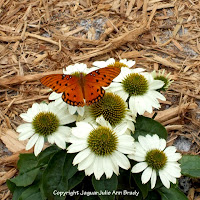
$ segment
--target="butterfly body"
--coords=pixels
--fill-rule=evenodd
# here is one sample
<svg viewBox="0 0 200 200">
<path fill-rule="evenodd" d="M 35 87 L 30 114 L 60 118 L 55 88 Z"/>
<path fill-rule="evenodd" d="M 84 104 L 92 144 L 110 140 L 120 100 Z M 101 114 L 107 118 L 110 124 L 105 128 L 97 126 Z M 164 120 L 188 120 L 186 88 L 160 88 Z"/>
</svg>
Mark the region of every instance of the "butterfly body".
<svg viewBox="0 0 200 200">
<path fill-rule="evenodd" d="M 48 75 L 44 77 L 40 80 L 42 84 L 50 88 L 57 93 L 63 93 L 62 96 L 63 101 L 73 106 L 79 106 L 90 105 L 94 103 L 99 101 L 104 95 L 105 91 L 102 87 L 106 87 L 109 86 L 112 81 L 115 77 L 119 75 L 120 71 L 121 71 L 120 68 L 114 67 L 106 67 L 104 68 L 98 69 L 91 72 L 87 74 L 82 73 L 82 72 L 69 75 L 63 74 L 58 74 Z"/>
</svg>

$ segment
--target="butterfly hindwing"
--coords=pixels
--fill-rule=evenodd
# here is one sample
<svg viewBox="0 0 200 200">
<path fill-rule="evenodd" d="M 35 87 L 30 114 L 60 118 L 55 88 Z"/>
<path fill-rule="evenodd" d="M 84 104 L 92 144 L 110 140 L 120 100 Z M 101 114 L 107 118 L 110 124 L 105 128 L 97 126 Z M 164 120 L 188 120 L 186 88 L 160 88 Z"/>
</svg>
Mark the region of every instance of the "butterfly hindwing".
<svg viewBox="0 0 200 200">
<path fill-rule="evenodd" d="M 74 106 L 82 106 L 84 105 L 84 101 L 83 96 L 82 89 L 79 83 L 79 78 L 75 76 L 71 75 L 54 74 L 52 75 L 48 75 L 40 79 L 41 83 L 46 86 L 51 88 L 51 89 L 57 93 L 63 93 L 62 95 L 62 99 L 67 103 Z"/>
<path fill-rule="evenodd" d="M 94 85 L 91 83 L 87 83 L 85 86 L 85 94 L 86 104 L 89 105 L 93 104 L 97 102 L 104 96 L 105 92 L 105 91 L 102 87 Z"/>
</svg>

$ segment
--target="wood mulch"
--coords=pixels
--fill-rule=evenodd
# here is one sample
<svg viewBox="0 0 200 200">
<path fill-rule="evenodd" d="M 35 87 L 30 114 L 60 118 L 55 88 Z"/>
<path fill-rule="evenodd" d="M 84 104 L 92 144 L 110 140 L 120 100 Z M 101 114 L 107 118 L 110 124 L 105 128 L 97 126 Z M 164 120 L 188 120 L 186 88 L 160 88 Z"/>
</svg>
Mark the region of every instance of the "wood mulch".
<svg viewBox="0 0 200 200">
<path fill-rule="evenodd" d="M 24 152 L 25 142 L 19 142 L 17 138 L 16 127 L 23 122 L 18 115 L 24 112 L 35 102 L 48 101 L 49 89 L 41 85 L 39 78 L 47 74 L 62 73 L 62 68 L 81 61 L 89 66 L 96 60 L 105 60 L 112 57 L 116 59 L 126 58 L 137 61 L 135 67 L 144 67 L 148 71 L 165 69 L 166 74 L 171 73 L 170 78 L 175 80 L 165 95 L 168 101 L 162 102 L 162 107 L 155 119 L 165 126 L 169 133 L 168 144 L 172 145 L 178 138 L 184 137 L 193 144 L 188 152 L 179 151 L 184 154 L 200 155 L 200 149 L 200 56 L 200 1 L 194 0 L 78 0 L 0 0 L 0 124 L 0 199 L 10 199 L 11 195 L 5 184 L 7 178 L 11 178 L 17 174 L 16 164 L 18 159 L 19 152 Z M 200 188 L 192 186 L 187 195 L 190 200 L 199 199 Z"/>
</svg>

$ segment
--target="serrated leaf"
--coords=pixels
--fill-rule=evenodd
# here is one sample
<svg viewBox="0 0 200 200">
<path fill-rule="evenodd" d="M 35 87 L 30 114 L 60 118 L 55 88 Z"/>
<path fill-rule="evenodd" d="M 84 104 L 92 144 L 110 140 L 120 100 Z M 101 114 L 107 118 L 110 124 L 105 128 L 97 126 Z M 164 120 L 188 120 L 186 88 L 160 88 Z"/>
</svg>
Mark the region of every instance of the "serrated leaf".
<svg viewBox="0 0 200 200">
<path fill-rule="evenodd" d="M 179 161 L 181 165 L 180 168 L 181 166 L 181 173 L 186 176 L 198 178 L 200 178 L 200 156 L 196 155 L 183 155 L 181 159 Z"/>
<path fill-rule="evenodd" d="M 157 190 L 161 196 L 161 200 L 174 200 L 172 199 L 181 200 L 188 200 L 188 199 L 183 192 L 178 189 L 179 188 L 174 188 L 172 187 L 168 189 L 164 187 L 163 187 L 161 188 L 160 188 Z"/>
<path fill-rule="evenodd" d="M 115 199 L 115 195 L 113 195 L 113 191 L 116 191 L 117 190 L 118 182 L 117 176 L 114 173 L 113 175 L 110 179 L 106 179 L 105 175 L 102 176 L 100 180 L 96 180 L 94 176 L 92 178 L 92 183 L 95 190 L 96 191 L 100 193 L 98 194 L 101 194 L 101 192 L 105 192 L 105 190 L 107 194 L 108 194 L 107 191 L 111 193 L 109 195 L 99 195 L 99 198 L 102 200 L 113 200 Z"/>
<path fill-rule="evenodd" d="M 142 116 L 138 115 L 140 116 L 137 116 L 135 126 L 135 131 L 133 135 L 133 137 L 137 140 L 138 140 L 138 136 L 146 136 L 147 134 L 152 135 L 156 134 L 161 138 L 167 139 L 167 132 L 163 125 L 162 125 L 158 122 L 150 118 Z"/>
</svg>

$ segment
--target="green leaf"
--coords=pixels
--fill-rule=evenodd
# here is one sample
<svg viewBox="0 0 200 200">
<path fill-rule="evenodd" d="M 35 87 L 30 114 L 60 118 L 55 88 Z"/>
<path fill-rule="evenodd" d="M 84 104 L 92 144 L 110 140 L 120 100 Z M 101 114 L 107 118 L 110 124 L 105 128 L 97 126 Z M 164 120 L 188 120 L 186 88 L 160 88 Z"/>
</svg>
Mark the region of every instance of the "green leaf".
<svg viewBox="0 0 200 200">
<path fill-rule="evenodd" d="M 150 185 L 149 182 L 146 184 L 142 184 L 141 179 L 141 173 L 135 173 L 133 174 L 132 172 L 132 177 L 133 177 L 135 182 L 140 190 L 144 199 L 146 198 L 150 189 Z"/>
<path fill-rule="evenodd" d="M 85 176 L 84 172 L 77 172 L 73 177 L 69 179 L 68 183 L 69 187 L 68 190 L 71 190 L 72 189 L 80 183 L 82 182 Z"/>
<path fill-rule="evenodd" d="M 158 122 L 150 118 L 142 116 L 139 115 L 138 117 L 137 115 L 135 127 L 135 131 L 133 135 L 133 137 L 137 140 L 138 140 L 138 136 L 143 135 L 141 136 L 146 136 L 147 134 L 151 135 L 156 134 L 161 138 L 167 139 L 167 132 L 163 125 L 162 125 Z"/>
<path fill-rule="evenodd" d="M 31 200 L 35 199 L 39 200 L 43 200 L 41 195 L 40 192 L 39 185 L 37 184 L 38 185 L 34 185 L 30 187 L 29 187 L 24 191 L 22 193 L 19 199 L 20 200 Z"/>
<path fill-rule="evenodd" d="M 183 192 L 178 189 L 179 188 L 174 188 L 172 187 L 168 189 L 164 187 L 162 187 L 157 190 L 161 196 L 161 200 L 174 200 L 172 199 L 181 200 L 188 200 L 188 199 Z"/>
<path fill-rule="evenodd" d="M 53 192 L 56 190 L 59 191 L 66 191 L 68 187 L 68 182 L 65 177 L 66 177 L 66 171 L 64 168 L 65 160 L 67 155 L 66 151 L 62 150 L 63 151 L 60 151 L 55 154 L 54 155 L 49 162 L 48 165 L 43 174 L 43 178 L 42 180 L 44 193 L 49 200 L 60 199 L 64 199 L 64 196 L 63 198 L 59 198 L 59 196 L 55 196 Z"/>
<path fill-rule="evenodd" d="M 37 167 L 37 157 L 33 154 L 20 154 L 18 163 L 17 164 L 20 174 L 21 173 L 27 172 Z"/>
<path fill-rule="evenodd" d="M 109 195 L 99 195 L 99 198 L 102 200 L 113 200 L 115 199 L 115 195 L 112 193 L 117 190 L 118 182 L 117 176 L 114 173 L 113 175 L 110 179 L 106 179 L 105 175 L 102 176 L 100 180 L 96 180 L 94 176 L 92 178 L 92 183 L 95 190 L 101 194 L 103 192 L 107 192 L 105 193 Z"/>
<path fill-rule="evenodd" d="M 51 146 L 47 148 L 39 154 L 37 158 L 38 162 L 38 166 L 44 165 L 48 163 L 51 158 L 56 152 L 60 151 L 60 147 L 59 149 L 58 147 L 54 145 L 52 146 Z"/>
<path fill-rule="evenodd" d="M 13 194 L 12 200 L 19 200 L 19 199 L 21 195 L 27 188 L 25 187 L 16 187 L 16 188 Z"/>
<path fill-rule="evenodd" d="M 74 176 L 74 175 L 77 171 L 77 167 L 72 165 L 72 162 L 74 158 L 75 154 L 67 154 L 66 151 L 62 150 L 58 152 L 54 154 L 54 155 L 49 162 L 48 165 L 43 174 L 43 181 L 42 179 L 44 193 L 48 199 L 49 200 L 54 199 L 52 200 L 60 199 L 58 200 L 65 199 L 65 196 L 62 196 L 54 195 L 53 191 L 65 191 L 63 192 L 69 191 L 69 187 L 68 180 Z M 74 181 L 73 183 L 74 185 L 78 182 Z"/>
<path fill-rule="evenodd" d="M 200 156 L 196 155 L 183 155 L 179 162 L 180 162 L 181 166 L 180 165 L 181 169 L 181 173 L 186 176 L 198 178 L 200 178 Z"/>
<path fill-rule="evenodd" d="M 35 179 L 38 174 L 39 170 L 39 168 L 35 168 L 37 169 L 34 169 L 30 171 L 26 172 L 22 174 L 20 174 L 16 177 L 12 179 L 9 180 L 17 185 L 15 186 L 21 186 L 25 187 L 32 184 L 33 183 Z"/>
</svg>

